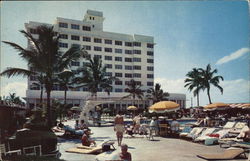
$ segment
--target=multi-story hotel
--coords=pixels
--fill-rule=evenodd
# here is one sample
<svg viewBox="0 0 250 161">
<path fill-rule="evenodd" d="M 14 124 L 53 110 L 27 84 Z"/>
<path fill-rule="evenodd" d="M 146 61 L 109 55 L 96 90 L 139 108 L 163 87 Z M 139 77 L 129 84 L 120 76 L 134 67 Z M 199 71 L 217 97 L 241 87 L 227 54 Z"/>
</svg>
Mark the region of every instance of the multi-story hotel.
<svg viewBox="0 0 250 161">
<path fill-rule="evenodd" d="M 112 83 L 113 89 L 109 97 L 105 92 L 101 91 L 98 92 L 98 98 L 110 98 L 118 100 L 114 103 L 109 103 L 108 106 L 112 106 L 116 108 L 125 108 L 131 104 L 131 100 L 121 100 L 120 98 L 128 94 L 124 91 L 128 82 L 133 79 L 139 84 L 143 84 L 142 89 L 146 90 L 154 86 L 154 39 L 152 36 L 136 35 L 137 34 L 132 35 L 103 31 L 103 20 L 104 22 L 103 12 L 88 10 L 82 21 L 63 18 L 57 18 L 55 24 L 46 24 L 53 26 L 55 31 L 60 35 L 60 41 L 59 46 L 61 51 L 65 52 L 72 46 L 78 46 L 82 47 L 93 57 L 98 57 L 102 59 L 102 63 L 107 67 L 107 76 L 114 76 L 120 79 Z M 68 91 L 67 96 L 67 103 L 74 105 L 83 105 L 85 100 L 91 95 L 86 88 L 82 88 L 75 91 Z M 32 82 L 36 81 L 36 77 L 30 77 L 28 81 L 27 100 L 30 107 L 35 106 L 39 103 L 39 99 L 40 93 L 39 88 L 32 86 Z M 179 103 L 184 109 L 185 105 L 185 95 L 181 94 L 170 94 L 170 100 L 173 100 Z M 64 92 L 59 86 L 55 86 L 52 95 L 52 99 L 64 100 Z M 35 35 L 36 33 L 35 27 L 45 23 L 33 22 L 31 21 L 25 24 L 26 30 Z M 71 63 L 71 70 L 74 72 L 86 62 L 85 58 Z M 148 101 L 143 101 L 137 100 L 138 107 L 145 107 L 148 105 Z M 46 93 L 44 93 L 44 99 L 46 99 Z"/>
</svg>

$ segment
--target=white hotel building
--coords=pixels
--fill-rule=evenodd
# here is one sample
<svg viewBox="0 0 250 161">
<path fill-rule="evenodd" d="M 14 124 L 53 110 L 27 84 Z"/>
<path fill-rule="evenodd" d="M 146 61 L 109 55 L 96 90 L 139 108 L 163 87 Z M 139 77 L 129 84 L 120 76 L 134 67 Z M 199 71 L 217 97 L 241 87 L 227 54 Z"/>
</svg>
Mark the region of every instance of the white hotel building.
<svg viewBox="0 0 250 161">
<path fill-rule="evenodd" d="M 136 35 L 137 34 L 132 35 L 103 31 L 103 24 L 104 18 L 102 12 L 90 10 L 88 10 L 82 21 L 63 18 L 57 18 L 55 23 L 53 24 L 54 30 L 60 34 L 60 42 L 59 46 L 61 51 L 66 51 L 73 45 L 77 45 L 84 48 L 92 57 L 101 57 L 103 65 L 107 65 L 107 75 L 115 76 L 121 80 L 113 82 L 113 89 L 110 95 L 102 91 L 98 92 L 98 98 L 110 98 L 118 101 L 106 104 L 104 106 L 119 108 L 125 108 L 132 103 L 131 100 L 121 100 L 120 98 L 128 94 L 124 92 L 124 90 L 128 82 L 132 79 L 143 85 L 141 89 L 145 90 L 154 87 L 154 39 L 152 36 Z M 78 105 L 82 106 L 86 100 L 90 97 L 90 93 L 85 88 L 81 88 L 76 91 L 67 91 L 67 103 L 73 106 Z M 32 86 L 32 83 L 36 81 L 36 77 L 30 77 L 28 80 L 28 89 L 26 93 L 27 100 L 29 107 L 33 107 L 39 104 L 40 90 Z M 186 95 L 182 94 L 170 94 L 169 99 L 175 101 L 180 104 L 182 108 L 185 108 Z M 55 86 L 51 94 L 52 99 L 63 100 L 64 98 L 64 93 L 62 88 Z M 40 25 L 44 25 L 44 23 L 34 22 L 30 21 L 29 23 L 25 23 L 26 30 L 35 35 L 35 28 Z M 86 60 L 82 58 L 81 60 L 71 63 L 71 69 L 73 72 L 77 70 L 77 68 L 81 67 Z M 149 105 L 149 101 L 145 101 L 137 100 L 137 104 L 140 108 L 144 108 Z M 46 93 L 43 93 L 44 103 L 46 100 Z M 52 24 L 45 24 L 48 25 Z"/>
</svg>

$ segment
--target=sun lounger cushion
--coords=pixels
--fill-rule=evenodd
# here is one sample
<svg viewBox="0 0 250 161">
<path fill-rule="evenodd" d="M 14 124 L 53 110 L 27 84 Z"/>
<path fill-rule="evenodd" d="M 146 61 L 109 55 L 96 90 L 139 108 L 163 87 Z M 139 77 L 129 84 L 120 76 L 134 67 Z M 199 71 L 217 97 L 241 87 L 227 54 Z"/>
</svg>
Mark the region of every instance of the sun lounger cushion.
<svg viewBox="0 0 250 161">
<path fill-rule="evenodd" d="M 192 129 L 192 130 L 186 137 L 194 139 L 198 137 L 200 134 L 205 128 L 201 127 L 196 127 Z"/>
<path fill-rule="evenodd" d="M 223 129 L 230 129 L 234 127 L 236 123 L 237 122 L 228 121 L 223 127 Z"/>
<path fill-rule="evenodd" d="M 226 149 L 223 153 L 217 154 L 204 154 L 196 155 L 199 157 L 203 159 L 210 160 L 228 160 L 233 159 L 243 153 L 244 153 L 244 150 L 241 148 L 230 148 Z"/>
<path fill-rule="evenodd" d="M 234 128 L 238 129 L 242 129 L 245 125 L 246 127 L 246 123 L 244 122 L 237 122 L 235 126 L 234 127 Z"/>
</svg>

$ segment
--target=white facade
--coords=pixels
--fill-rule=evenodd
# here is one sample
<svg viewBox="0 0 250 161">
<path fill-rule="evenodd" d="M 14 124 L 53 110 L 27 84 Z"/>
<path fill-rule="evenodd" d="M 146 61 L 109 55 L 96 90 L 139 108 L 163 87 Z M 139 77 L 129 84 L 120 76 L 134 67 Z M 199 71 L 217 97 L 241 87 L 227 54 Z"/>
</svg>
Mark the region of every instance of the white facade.
<svg viewBox="0 0 250 161">
<path fill-rule="evenodd" d="M 54 30 L 60 34 L 60 42 L 59 46 L 61 51 L 66 51 L 73 45 L 78 45 L 85 48 L 92 57 L 96 56 L 101 57 L 103 64 L 107 66 L 107 73 L 120 79 L 120 81 L 112 82 L 113 90 L 110 97 L 121 97 L 125 95 L 124 89 L 128 86 L 125 85 L 132 79 L 143 85 L 142 89 L 146 90 L 153 87 L 154 83 L 154 38 L 151 36 L 135 35 L 137 34 L 132 35 L 117 33 L 103 31 L 103 24 L 104 18 L 102 12 L 88 10 L 82 21 L 63 18 L 58 17 L 53 25 L 54 26 Z M 68 101 L 72 100 L 72 104 L 81 104 L 90 94 L 83 88 L 78 91 L 68 91 L 67 95 Z M 38 102 L 34 100 L 39 99 L 40 94 L 40 90 L 32 90 L 31 84 L 36 79 L 29 79 L 28 82 L 29 89 L 27 91 L 27 101 L 35 105 Z M 32 32 L 30 31 L 43 23 L 29 21 L 31 22 L 25 24 L 26 30 Z M 72 62 L 71 70 L 73 71 L 82 66 L 86 60 L 82 59 L 77 62 Z M 64 92 L 55 89 L 52 93 L 52 98 L 63 99 Z M 107 97 L 107 94 L 102 92 L 97 95 L 103 97 Z M 46 99 L 46 94 L 43 95 Z"/>
</svg>

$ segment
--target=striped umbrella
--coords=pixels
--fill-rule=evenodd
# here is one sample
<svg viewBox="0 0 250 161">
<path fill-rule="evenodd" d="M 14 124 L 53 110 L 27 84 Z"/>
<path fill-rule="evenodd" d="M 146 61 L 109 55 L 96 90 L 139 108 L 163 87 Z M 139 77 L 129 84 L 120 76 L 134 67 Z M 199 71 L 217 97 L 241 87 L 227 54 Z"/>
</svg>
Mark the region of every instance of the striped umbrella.
<svg viewBox="0 0 250 161">
<path fill-rule="evenodd" d="M 174 102 L 170 101 L 163 101 L 156 103 L 149 107 L 149 112 L 151 113 L 155 112 L 158 113 L 162 113 L 174 111 L 178 110 L 180 107 L 180 105 Z"/>
<path fill-rule="evenodd" d="M 209 111 L 220 110 L 224 110 L 230 108 L 230 106 L 229 105 L 224 103 L 218 102 L 219 103 L 214 103 L 204 106 L 204 111 Z"/>
</svg>

